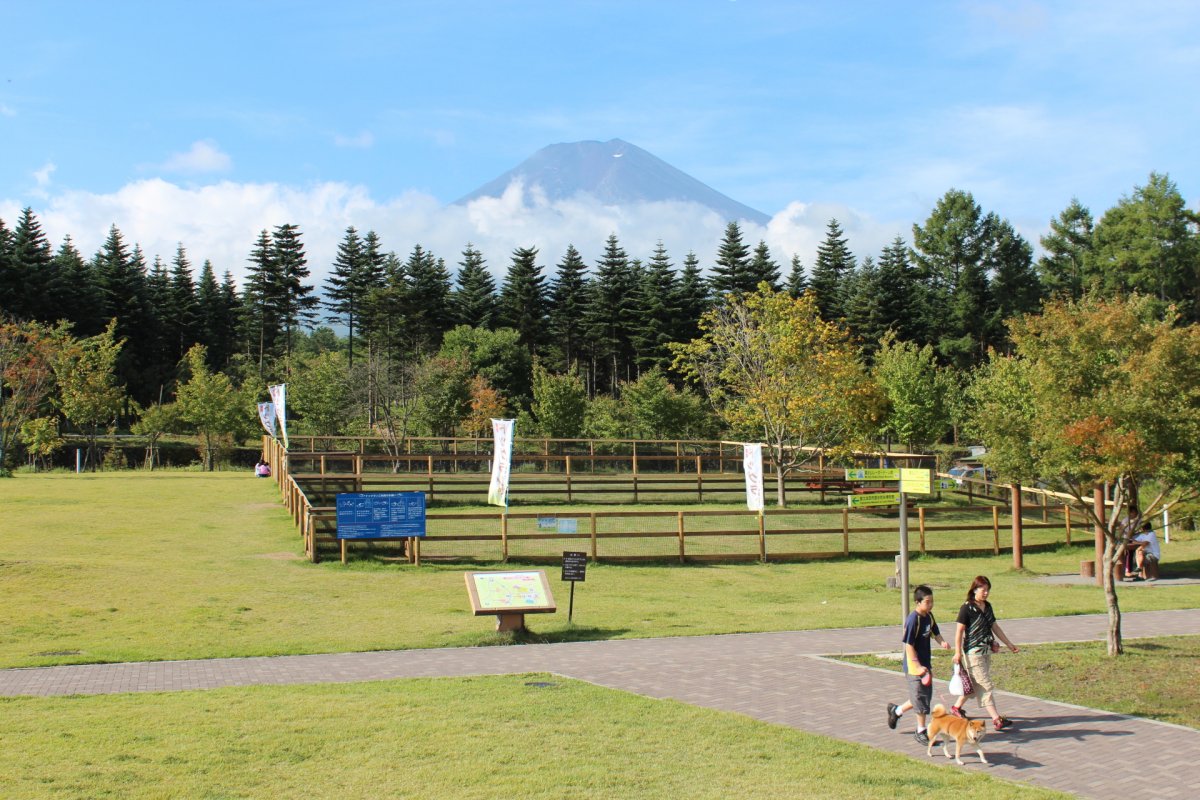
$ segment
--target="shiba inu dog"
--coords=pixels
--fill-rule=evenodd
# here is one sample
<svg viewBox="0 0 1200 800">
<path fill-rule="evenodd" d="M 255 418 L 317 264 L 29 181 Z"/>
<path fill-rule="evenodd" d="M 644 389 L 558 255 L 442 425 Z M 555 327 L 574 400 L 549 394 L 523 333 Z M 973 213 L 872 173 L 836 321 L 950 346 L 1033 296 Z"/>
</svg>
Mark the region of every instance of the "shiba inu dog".
<svg viewBox="0 0 1200 800">
<path fill-rule="evenodd" d="M 984 720 L 969 720 L 949 715 L 942 704 L 937 704 L 932 711 L 932 720 L 928 730 L 929 743 L 926 754 L 932 758 L 932 748 L 938 741 L 939 737 L 943 737 L 942 746 L 944 755 L 949 758 L 949 740 L 954 739 L 956 743 L 954 758 L 957 764 L 962 765 L 961 752 L 964 742 L 971 744 L 976 750 L 982 763 L 988 764 L 980 745 L 987 729 Z"/>
</svg>

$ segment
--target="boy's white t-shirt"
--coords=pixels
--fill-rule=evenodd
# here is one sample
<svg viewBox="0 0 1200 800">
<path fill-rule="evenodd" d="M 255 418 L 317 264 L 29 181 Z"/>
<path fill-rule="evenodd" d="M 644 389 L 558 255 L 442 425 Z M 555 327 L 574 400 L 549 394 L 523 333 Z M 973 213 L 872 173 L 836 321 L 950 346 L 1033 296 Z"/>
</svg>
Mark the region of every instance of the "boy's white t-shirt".
<svg viewBox="0 0 1200 800">
<path fill-rule="evenodd" d="M 1134 536 L 1134 541 L 1141 542 L 1148 542 L 1146 549 L 1146 554 L 1156 560 L 1161 560 L 1161 552 L 1155 531 L 1145 531 Z"/>
</svg>

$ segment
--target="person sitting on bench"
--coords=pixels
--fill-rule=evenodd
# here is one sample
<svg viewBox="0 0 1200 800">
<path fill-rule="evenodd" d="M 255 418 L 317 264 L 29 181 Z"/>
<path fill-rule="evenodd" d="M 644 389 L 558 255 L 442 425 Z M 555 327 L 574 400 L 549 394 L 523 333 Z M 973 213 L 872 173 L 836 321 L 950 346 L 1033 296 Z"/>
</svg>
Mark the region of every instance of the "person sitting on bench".
<svg viewBox="0 0 1200 800">
<path fill-rule="evenodd" d="M 1132 537 L 1128 545 L 1133 551 L 1138 573 L 1132 580 L 1153 580 L 1158 578 L 1158 566 L 1161 556 L 1161 552 L 1157 537 L 1150 522 L 1144 522 L 1141 531 Z"/>
</svg>

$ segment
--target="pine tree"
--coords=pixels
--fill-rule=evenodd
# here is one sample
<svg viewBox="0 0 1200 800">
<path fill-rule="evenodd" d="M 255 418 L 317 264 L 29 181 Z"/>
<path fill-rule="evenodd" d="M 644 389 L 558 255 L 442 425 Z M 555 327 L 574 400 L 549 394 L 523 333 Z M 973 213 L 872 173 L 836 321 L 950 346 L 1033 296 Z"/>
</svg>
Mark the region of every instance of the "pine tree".
<svg viewBox="0 0 1200 800">
<path fill-rule="evenodd" d="M 1037 261 L 1037 270 L 1048 295 L 1070 299 L 1079 299 L 1083 296 L 1086 261 L 1092 249 L 1094 225 L 1090 211 L 1080 203 L 1076 197 L 1050 224 L 1051 232 L 1039 239 L 1045 254 Z"/>
<path fill-rule="evenodd" d="M 130 251 L 117 227 L 112 225 L 105 243 L 92 260 L 101 290 L 105 319 L 117 319 L 115 334 L 117 340 L 125 340 L 126 345 L 120 349 L 116 370 L 119 382 L 124 384 L 140 403 L 157 395 L 156 387 L 148 387 L 143 381 L 148 359 L 144 356 L 147 347 L 153 348 L 157 335 L 148 303 L 147 277 L 144 259 L 139 248 Z"/>
<path fill-rule="evenodd" d="M 545 337 L 545 324 L 547 301 L 541 266 L 536 263 L 538 252 L 537 248 L 517 248 L 513 252 L 509 268 L 502 286 L 498 302 L 499 319 L 503 326 L 512 328 L 518 332 L 519 342 L 535 355 L 540 353 Z"/>
<path fill-rule="evenodd" d="M 636 282 L 628 258 L 616 235 L 611 233 L 606 242 L 605 251 L 597 266 L 584 319 L 590 341 L 595 351 L 593 357 L 594 391 L 604 380 L 610 391 L 615 393 L 619 381 L 632 379 L 633 348 L 632 337 L 634 323 Z"/>
<path fill-rule="evenodd" d="M 677 324 L 673 332 L 673 342 L 688 342 L 700 336 L 699 321 L 704 312 L 710 307 L 711 301 L 710 288 L 701 271 L 698 259 L 694 252 L 689 252 L 685 257 L 678 284 L 678 293 L 675 304 L 679 309 Z"/>
<path fill-rule="evenodd" d="M 1043 290 L 1037 274 L 1033 267 L 1032 246 L 1014 230 L 1010 223 L 990 213 L 986 221 L 988 229 L 988 247 L 984 260 L 984 266 L 990 276 L 991 324 L 987 339 L 987 346 L 1000 347 L 1006 340 L 1005 322 L 1012 317 L 1035 312 L 1040 308 Z"/>
<path fill-rule="evenodd" d="M 373 254 L 367 250 L 367 243 L 360 239 L 355 228 L 350 225 L 339 245 L 331 272 L 326 281 L 326 306 L 332 313 L 325 318 L 332 322 L 345 322 L 348 332 L 347 353 L 349 366 L 353 368 L 354 338 L 368 293 L 381 284 L 381 279 L 376 277 L 378 270 L 373 269 Z M 376 238 L 374 249 L 378 253 L 378 242 Z"/>
<path fill-rule="evenodd" d="M 798 255 L 793 255 L 791 262 L 791 267 L 787 281 L 787 290 L 790 296 L 797 299 L 807 288 L 807 280 L 802 263 Z"/>
<path fill-rule="evenodd" d="M 728 222 L 718 253 L 709 283 L 712 291 L 718 297 L 727 293 L 747 293 L 755 290 L 754 278 L 750 270 L 751 262 L 748 247 L 743 243 L 741 230 L 737 222 Z"/>
<path fill-rule="evenodd" d="M 282 337 L 282 314 L 284 287 L 283 277 L 275 256 L 271 234 L 264 228 L 260 233 L 249 256 L 250 265 L 247 270 L 247 278 L 243 288 L 240 314 L 243 324 L 243 338 L 246 354 L 257 360 L 259 379 L 265 376 L 266 360 L 276 355 L 276 346 Z"/>
<path fill-rule="evenodd" d="M 415 330 L 415 335 L 435 349 L 439 346 L 444 332 L 452 326 L 450 311 L 451 278 L 443 260 L 424 250 L 418 243 L 404 266 L 409 282 L 410 324 Z"/>
<path fill-rule="evenodd" d="M 679 295 L 675 271 L 663 243 L 659 240 L 647 267 L 643 272 L 638 285 L 635 319 L 640 321 L 634 328 L 633 336 L 639 374 L 655 369 L 666 370 L 672 361 L 665 345 L 674 340 L 674 330 L 678 323 L 680 309 L 677 304 Z"/>
<path fill-rule="evenodd" d="M 191 265 L 183 245 L 179 243 L 170 271 L 167 309 L 171 315 L 164 318 L 165 341 L 171 361 L 176 364 L 181 363 L 189 349 L 198 342 L 200 322 L 195 287 Z"/>
<path fill-rule="evenodd" d="M 202 267 L 199 280 L 196 287 L 197 333 L 198 342 L 206 348 L 206 355 L 210 369 L 217 371 L 222 370 L 231 353 L 227 351 L 221 352 L 218 343 L 221 338 L 221 327 L 225 319 L 220 285 L 217 281 L 211 261 L 206 259 Z"/>
<path fill-rule="evenodd" d="M 586 266 L 575 246 L 569 244 L 563 258 L 559 263 L 550 291 L 549 306 L 549 327 L 560 372 L 569 372 L 578 367 L 580 346 L 584 330 L 583 316 L 587 303 L 588 282 L 585 276 Z"/>
<path fill-rule="evenodd" d="M 362 279 L 366 290 L 362 295 L 359 327 L 361 338 L 367 342 L 367 349 L 370 354 L 373 338 L 373 332 L 370 316 L 366 311 L 373 293 L 383 289 L 387 280 L 386 260 L 388 255 L 383 251 L 380 239 L 374 230 L 370 230 L 363 237 L 364 272 Z"/>
<path fill-rule="evenodd" d="M 304 282 L 310 275 L 307 265 L 307 259 L 298 226 L 288 223 L 275 227 L 272 237 L 272 255 L 278 274 L 282 280 L 279 310 L 280 320 L 283 326 L 285 355 L 291 354 L 293 334 L 299 332 L 302 327 L 310 325 L 315 321 L 319 299 L 313 295 L 314 287 Z"/>
<path fill-rule="evenodd" d="M 837 220 L 832 218 L 827 225 L 827 232 L 824 242 L 818 247 L 816 260 L 810 277 L 808 289 L 814 296 L 822 318 L 828 321 L 834 321 L 844 316 L 846 302 L 844 280 L 855 268 L 855 260 L 847 245 L 847 241 Z"/>
<path fill-rule="evenodd" d="M 92 268 L 74 245 L 71 237 L 67 235 L 55 256 L 56 273 L 59 277 L 60 288 L 55 294 L 60 307 L 58 317 L 74 322 L 73 332 L 80 337 L 91 337 L 104 329 L 104 321 L 101 309 L 101 295 Z"/>
<path fill-rule="evenodd" d="M 13 234 L 0 217 L 0 316 L 6 315 L 16 318 L 18 309 L 21 283 L 13 258 Z"/>
<path fill-rule="evenodd" d="M 9 257 L 12 279 L 16 282 L 12 287 L 14 300 L 5 302 L 5 307 L 12 305 L 11 313 L 20 318 L 48 322 L 53 321 L 58 315 L 57 303 L 52 293 L 56 280 L 52 248 L 31 208 L 26 206 L 21 212 L 12 235 Z"/>
<path fill-rule="evenodd" d="M 749 265 L 749 279 L 753 281 L 755 290 L 760 282 L 767 282 L 773 291 L 779 291 L 780 268 L 772 259 L 765 241 L 760 240 L 755 249 Z"/>
<path fill-rule="evenodd" d="M 455 324 L 493 329 L 497 303 L 495 281 L 486 267 L 486 262 L 481 253 L 469 242 L 462 253 L 457 280 L 458 288 L 451 296 L 452 316 Z"/>
<path fill-rule="evenodd" d="M 879 339 L 887 329 L 882 323 L 882 315 L 879 303 L 880 297 L 880 272 L 870 255 L 864 257 L 861 264 L 845 279 L 844 286 L 846 299 L 845 312 L 845 323 L 852 335 L 857 338 L 865 353 L 869 358 L 878 348 Z"/>
<path fill-rule="evenodd" d="M 879 263 L 878 294 L 879 323 L 883 330 L 892 330 L 901 341 L 914 341 L 924 344 L 929 343 L 922 322 L 925 318 L 922 287 L 917 281 L 907 245 L 900 236 L 896 236 L 891 244 L 882 250 Z"/>
</svg>

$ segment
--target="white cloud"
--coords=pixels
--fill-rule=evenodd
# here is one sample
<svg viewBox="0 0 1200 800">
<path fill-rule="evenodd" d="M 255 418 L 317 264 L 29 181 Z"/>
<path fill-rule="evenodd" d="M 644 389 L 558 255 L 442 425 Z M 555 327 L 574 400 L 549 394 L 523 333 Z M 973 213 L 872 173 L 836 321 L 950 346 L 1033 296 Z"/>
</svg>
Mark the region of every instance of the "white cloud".
<svg viewBox="0 0 1200 800">
<path fill-rule="evenodd" d="M 229 171 L 232 165 L 232 160 L 228 155 L 220 150 L 216 143 L 210 140 L 202 140 L 193 143 L 188 151 L 171 155 L 160 167 L 163 171 L 173 173 L 199 174 Z"/>
<path fill-rule="evenodd" d="M 279 184 L 245 184 L 225 181 L 201 187 L 185 187 L 157 178 L 130 183 L 113 194 L 61 191 L 35 210 L 52 242 L 70 234 L 86 257 L 99 249 L 114 223 L 129 243 L 139 242 L 149 261 L 157 254 L 168 260 L 181 242 L 198 273 L 205 258 L 212 261 L 218 276 L 228 269 L 240 283 L 244 275 L 248 255 L 260 231 L 291 222 L 301 227 L 314 283 L 322 285 L 347 226 L 378 232 L 384 247 L 404 259 L 416 243 L 444 259 L 453 274 L 468 241 L 483 253 L 491 270 L 500 280 L 506 271 L 514 248 L 536 246 L 545 275 L 552 276 L 568 245 L 573 243 L 590 266 L 596 264 L 609 234 L 615 232 L 630 258 L 648 259 L 661 239 L 677 269 L 688 252 L 694 250 L 704 268 L 710 267 L 727 223 L 718 214 L 688 202 L 656 202 L 615 207 L 585 196 L 550 203 L 541 192 L 515 183 L 499 198 L 483 198 L 462 206 L 443 206 L 431 196 L 413 191 L 385 201 L 375 201 L 362 186 L 326 182 L 301 188 Z M 856 255 L 875 254 L 894 237 L 896 228 L 842 205 L 792 203 L 764 227 L 748 223 L 743 226 L 744 240 L 751 246 L 764 239 L 785 275 L 794 252 L 810 270 L 829 218 L 838 218 Z M 0 203 L 0 217 L 15 217 L 16 203 Z"/>
<path fill-rule="evenodd" d="M 354 136 L 335 135 L 334 140 L 335 144 L 340 147 L 363 149 L 367 149 L 373 146 L 374 142 L 374 137 L 372 133 L 368 131 L 363 131 Z"/>
<path fill-rule="evenodd" d="M 49 162 L 33 173 L 36 182 L 39 189 L 44 189 L 50 184 L 51 176 L 56 169 L 56 164 Z"/>
<path fill-rule="evenodd" d="M 9 106 L 5 104 L 0 104 L 0 116 L 9 117 L 15 117 L 17 114 L 16 110 Z"/>
</svg>

